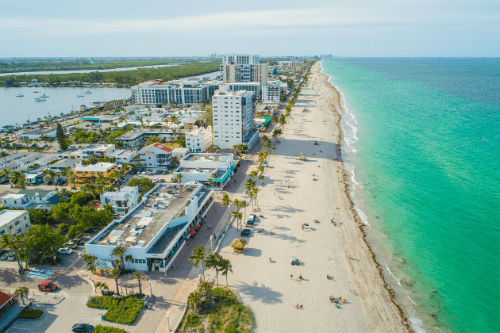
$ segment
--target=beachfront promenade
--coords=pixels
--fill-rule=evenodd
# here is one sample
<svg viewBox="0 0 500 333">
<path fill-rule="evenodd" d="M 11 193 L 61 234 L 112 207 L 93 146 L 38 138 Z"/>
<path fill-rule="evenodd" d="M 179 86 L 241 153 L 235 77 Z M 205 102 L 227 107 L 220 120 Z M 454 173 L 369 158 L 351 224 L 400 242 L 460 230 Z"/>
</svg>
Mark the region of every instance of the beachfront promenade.
<svg viewBox="0 0 500 333">
<path fill-rule="evenodd" d="M 264 182 L 258 181 L 260 190 L 258 198 L 260 211 L 256 213 L 258 218 L 242 254 L 234 253 L 230 246 L 232 239 L 241 237 L 235 228 L 230 228 L 221 245 L 220 254 L 232 262 L 234 273 L 228 275 L 229 285 L 239 293 L 245 305 L 249 305 L 255 314 L 257 332 L 395 332 L 407 330 L 401 323 L 399 312 L 392 302 L 358 228 L 344 192 L 343 177 L 337 142 L 339 138 L 338 115 L 331 112 L 335 102 L 332 89 L 326 82 L 325 76 L 319 74 L 318 63 L 314 68 L 308 84 L 302 90 L 284 129 L 284 140 L 276 144 L 276 150 L 269 158 L 269 166 L 264 173 Z M 346 298 L 347 302 L 338 308 L 329 300 L 329 296 Z M 289 261 L 292 256 L 300 259 L 300 266 L 292 266 Z M 300 161 L 300 153 L 306 154 L 307 161 Z M 243 192 L 233 198 L 246 199 Z M 334 227 L 330 221 L 332 216 L 338 226 Z M 225 279 L 219 277 L 219 283 L 225 284 Z M 296 304 L 302 305 L 302 309 L 295 309 Z M 310 226 L 302 229 L 304 222 Z M 210 277 L 214 279 L 214 273 L 209 272 Z M 312 144 L 316 140 L 320 145 Z M 327 280 L 327 275 L 334 277 Z"/>
</svg>

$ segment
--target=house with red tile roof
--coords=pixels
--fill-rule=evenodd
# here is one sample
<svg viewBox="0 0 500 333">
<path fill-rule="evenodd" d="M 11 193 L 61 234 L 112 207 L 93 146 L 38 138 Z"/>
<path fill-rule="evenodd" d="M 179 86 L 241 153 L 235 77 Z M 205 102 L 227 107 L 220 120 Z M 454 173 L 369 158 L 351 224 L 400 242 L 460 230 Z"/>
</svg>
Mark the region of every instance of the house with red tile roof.
<svg viewBox="0 0 500 333">
<path fill-rule="evenodd" d="M 144 148 L 139 151 L 139 156 L 141 164 L 147 169 L 162 170 L 167 170 L 171 166 L 172 160 L 172 149 L 165 145 L 160 143 L 154 143 Z"/>
<path fill-rule="evenodd" d="M 5 293 L 4 293 L 0 291 L 0 315 L 6 312 L 13 304 L 13 296 L 9 294 Z"/>
</svg>

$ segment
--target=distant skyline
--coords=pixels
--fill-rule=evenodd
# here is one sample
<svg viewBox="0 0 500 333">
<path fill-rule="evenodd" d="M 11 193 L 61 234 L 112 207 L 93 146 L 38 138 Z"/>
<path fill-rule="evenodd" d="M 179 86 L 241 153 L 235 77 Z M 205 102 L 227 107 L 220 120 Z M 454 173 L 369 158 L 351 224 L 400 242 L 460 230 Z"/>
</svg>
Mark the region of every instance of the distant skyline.
<svg viewBox="0 0 500 333">
<path fill-rule="evenodd" d="M 205 56 L 215 53 L 249 53 L 263 56 L 331 54 L 338 56 L 383 57 L 500 57 L 500 7 L 497 1 L 402 1 L 389 0 L 370 2 L 357 0 L 346 2 L 320 1 L 266 1 L 258 0 L 242 3 L 224 0 L 216 1 L 153 1 L 141 2 L 126 0 L 118 2 L 89 0 L 85 2 L 50 0 L 3 0 L 0 15 L 0 57 L 128 57 Z"/>
</svg>

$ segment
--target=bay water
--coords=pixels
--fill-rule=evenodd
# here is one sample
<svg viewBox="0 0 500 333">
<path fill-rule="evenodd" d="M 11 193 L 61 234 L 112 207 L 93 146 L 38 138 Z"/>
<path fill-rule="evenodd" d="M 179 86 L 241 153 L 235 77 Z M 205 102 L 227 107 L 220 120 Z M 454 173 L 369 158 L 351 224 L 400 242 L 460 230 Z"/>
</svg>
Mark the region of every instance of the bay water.
<svg viewBox="0 0 500 333">
<path fill-rule="evenodd" d="M 388 282 L 396 291 L 397 298 L 417 331 L 486 332 L 500 332 L 500 218 L 497 212 L 500 202 L 500 58 L 484 59 L 431 58 L 407 59 L 336 58 L 322 61 L 323 71 L 342 94 L 345 107 L 341 122 L 345 136 L 343 143 L 345 166 L 349 176 L 351 193 L 360 217 L 367 226 L 367 237 Z"/>
<path fill-rule="evenodd" d="M 38 117 L 42 119 L 46 116 L 50 115 L 54 116 L 62 113 L 67 114 L 74 110 L 78 111 L 81 105 L 88 105 L 92 102 L 100 101 L 104 102 L 132 97 L 130 88 L 78 88 L 66 87 L 52 88 L 30 87 L 11 87 L 9 88 L 0 88 L 0 127 L 7 125 L 12 125 L 17 124 L 21 125 L 26 123 L 29 115 L 30 121 L 36 121 Z M 48 96 L 44 102 L 36 102 L 35 98 L 40 97 L 43 93 Z M 88 89 L 93 94 L 84 94 Z M 19 94 L 24 95 L 24 97 L 15 97 Z M 40 91 L 37 93 L 32 93 L 35 91 Z M 84 97 L 78 97 L 79 95 Z"/>
</svg>

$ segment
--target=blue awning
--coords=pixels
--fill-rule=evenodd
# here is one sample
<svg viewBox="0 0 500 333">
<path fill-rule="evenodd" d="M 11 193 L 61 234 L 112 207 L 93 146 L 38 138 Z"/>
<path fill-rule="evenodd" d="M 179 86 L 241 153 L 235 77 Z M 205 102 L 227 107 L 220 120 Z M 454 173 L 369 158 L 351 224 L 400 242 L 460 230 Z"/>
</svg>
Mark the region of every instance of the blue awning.
<svg viewBox="0 0 500 333">
<path fill-rule="evenodd" d="M 237 165 L 233 163 L 230 168 L 226 171 L 222 178 L 212 178 L 210 179 L 214 182 L 223 182 L 229 177 L 231 173 L 234 169 L 236 166 Z"/>
</svg>

